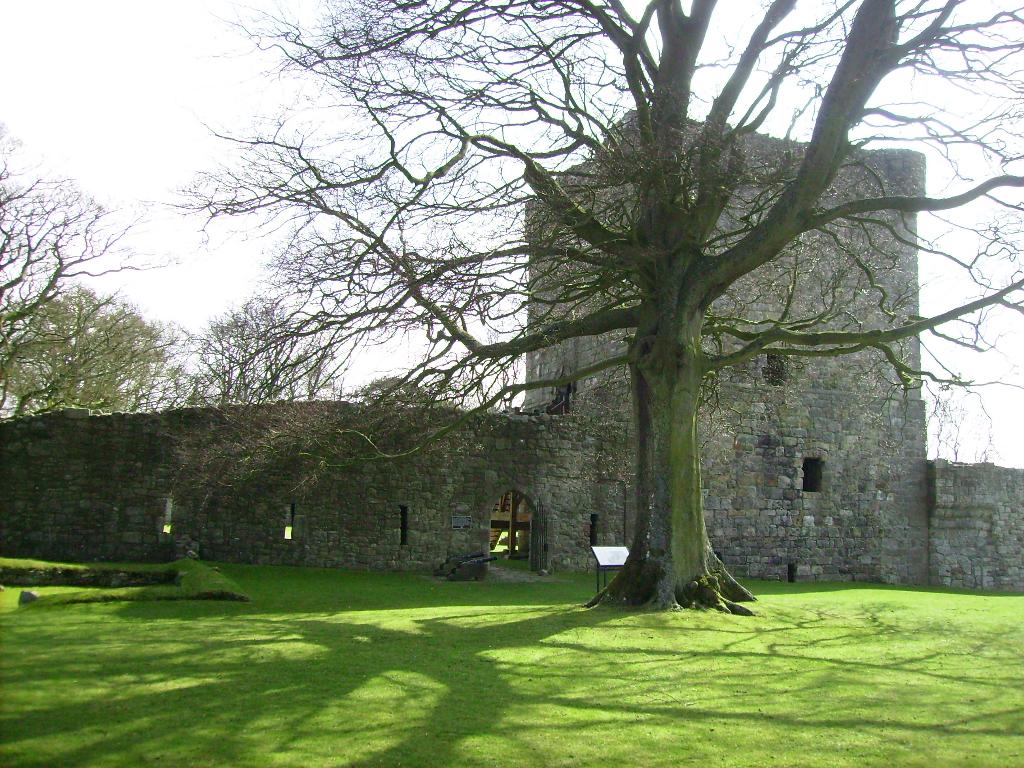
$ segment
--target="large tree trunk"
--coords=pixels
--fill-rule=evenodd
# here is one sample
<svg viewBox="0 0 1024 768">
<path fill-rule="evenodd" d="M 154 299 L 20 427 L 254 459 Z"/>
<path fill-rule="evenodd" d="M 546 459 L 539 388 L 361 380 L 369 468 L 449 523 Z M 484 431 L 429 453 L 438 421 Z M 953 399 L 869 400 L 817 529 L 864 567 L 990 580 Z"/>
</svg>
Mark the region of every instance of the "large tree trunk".
<svg viewBox="0 0 1024 768">
<path fill-rule="evenodd" d="M 636 605 L 647 604 L 657 608 L 701 607 L 748 615 L 750 610 L 735 603 L 755 598 L 733 578 L 711 549 L 704 522 L 697 418 L 704 372 L 698 332 L 681 341 L 657 339 L 638 351 L 632 369 L 634 416 L 636 435 L 635 485 L 637 506 L 635 535 L 627 563 L 605 590 L 590 603 L 619 602 Z"/>
</svg>

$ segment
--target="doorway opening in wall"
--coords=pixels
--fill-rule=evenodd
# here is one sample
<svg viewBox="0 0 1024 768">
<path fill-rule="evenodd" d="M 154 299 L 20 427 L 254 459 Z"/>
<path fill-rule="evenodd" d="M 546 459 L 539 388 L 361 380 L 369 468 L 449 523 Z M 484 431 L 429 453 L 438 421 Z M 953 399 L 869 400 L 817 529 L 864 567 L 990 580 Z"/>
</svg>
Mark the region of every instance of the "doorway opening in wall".
<svg viewBox="0 0 1024 768">
<path fill-rule="evenodd" d="M 530 556 L 531 526 L 533 518 L 533 511 L 524 494 L 514 490 L 510 490 L 502 494 L 491 511 L 490 532 L 490 553 L 499 557 L 514 560 L 528 560 Z"/>
</svg>

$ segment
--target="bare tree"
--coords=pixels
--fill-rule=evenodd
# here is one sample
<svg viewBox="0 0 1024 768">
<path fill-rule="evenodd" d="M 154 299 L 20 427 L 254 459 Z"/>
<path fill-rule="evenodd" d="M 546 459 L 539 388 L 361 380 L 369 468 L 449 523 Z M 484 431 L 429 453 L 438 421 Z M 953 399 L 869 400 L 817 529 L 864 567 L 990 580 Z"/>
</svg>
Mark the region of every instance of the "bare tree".
<svg viewBox="0 0 1024 768">
<path fill-rule="evenodd" d="M 125 268 L 120 248 L 126 229 L 112 221 L 112 215 L 84 194 L 70 180 L 40 178 L 19 167 L 16 144 L 0 125 L 0 410 L 7 399 L 12 360 L 40 311 L 59 296 L 75 279 Z"/>
<path fill-rule="evenodd" d="M 752 597 L 727 572 L 710 548 L 702 508 L 697 412 L 707 378 L 763 355 L 832 356 L 868 350 L 892 367 L 900 383 L 911 388 L 921 375 L 912 339 L 933 328 L 964 343 L 955 323 L 972 330 L 979 311 L 996 305 L 1019 309 L 1023 278 L 1014 261 L 1020 206 L 997 195 L 1023 186 L 1017 137 L 1024 30 L 1021 12 L 963 0 L 837 0 L 798 9 L 795 0 L 719 6 L 714 0 L 658 0 L 628 5 L 620 0 L 465 0 L 338 2 L 317 27 L 277 21 L 261 34 L 284 54 L 284 69 L 315 82 L 321 107 L 308 120 L 297 112 L 257 138 L 237 139 L 247 161 L 200 184 L 197 205 L 214 216 L 260 212 L 294 225 L 289 248 L 276 267 L 307 309 L 302 328 L 329 329 L 339 346 L 421 333 L 425 351 L 404 380 L 421 390 L 455 393 L 480 409 L 493 406 L 530 387 L 558 386 L 621 365 L 630 371 L 636 438 L 637 533 L 628 562 L 601 599 L 749 612 L 735 602 Z M 984 198 L 1001 206 L 1002 221 L 975 228 L 977 252 L 951 252 L 931 243 L 922 253 L 961 266 L 974 296 L 933 316 L 920 317 L 913 293 L 888 276 L 915 245 L 918 214 L 944 215 Z M 907 144 L 925 151 L 951 181 L 950 192 L 935 196 L 880 174 L 869 149 Z M 516 382 L 516 361 L 555 344 L 610 335 L 621 341 L 553 378 Z M 948 105 L 981 94 L 985 108 L 958 117 Z M 986 256 L 995 256 L 1004 268 L 985 274 Z M 784 137 L 767 149 L 757 132 Z M 743 37 L 718 40 L 724 26 Z"/>
<path fill-rule="evenodd" d="M 54 299 L 38 307 L 11 348 L 4 381 L 5 406 L 0 412 L 13 418 L 68 407 L 82 407 L 105 411 L 140 411 L 155 410 L 180 404 L 182 372 L 176 360 L 177 335 L 168 327 L 145 320 L 133 306 L 115 297 L 101 296 L 81 287 L 66 289 Z"/>
<path fill-rule="evenodd" d="M 929 435 L 930 451 L 935 458 L 953 461 L 990 462 L 995 459 L 993 441 L 993 421 L 977 391 L 953 384 L 942 382 L 929 392 Z"/>
<path fill-rule="evenodd" d="M 337 359 L 328 333 L 316 331 L 309 333 L 294 330 L 289 324 L 290 315 L 281 303 L 270 299 L 256 298 L 212 321 L 204 331 L 190 338 L 190 367 L 194 401 L 218 405 L 267 403 L 282 400 L 315 399 L 336 394 L 339 387 L 338 377 L 341 364 Z"/>
</svg>

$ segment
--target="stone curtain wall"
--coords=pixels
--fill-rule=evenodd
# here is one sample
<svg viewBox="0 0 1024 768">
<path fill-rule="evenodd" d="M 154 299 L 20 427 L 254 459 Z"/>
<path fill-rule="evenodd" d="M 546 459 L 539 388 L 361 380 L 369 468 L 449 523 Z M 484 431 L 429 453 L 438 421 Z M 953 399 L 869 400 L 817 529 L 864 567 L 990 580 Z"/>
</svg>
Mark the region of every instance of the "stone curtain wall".
<svg viewBox="0 0 1024 768">
<path fill-rule="evenodd" d="M 623 514 L 621 499 L 609 498 L 605 488 L 613 479 L 605 477 L 597 459 L 600 453 L 596 438 L 582 434 L 578 424 L 555 417 L 486 417 L 458 434 L 446 448 L 400 460 L 371 462 L 327 471 L 311 488 L 296 488 L 296 473 L 287 466 L 263 468 L 251 484 L 214 494 L 202 504 L 192 500 L 181 504 L 195 511 L 187 526 L 203 538 L 197 542 L 205 559 L 261 563 L 399 570 L 428 570 L 449 555 L 487 550 L 491 511 L 503 493 L 514 488 L 525 495 L 533 516 L 546 519 L 548 565 L 553 569 L 585 569 L 589 561 L 590 514 L 598 514 L 598 535 L 600 543 L 622 543 Z M 408 542 L 400 543 L 401 506 L 408 512 Z M 452 529 L 452 515 L 471 517 L 470 529 Z M 291 541 L 283 537 L 291 518 L 292 503 L 295 511 Z"/>
<path fill-rule="evenodd" d="M 930 534 L 930 574 L 932 583 L 950 587 L 1007 591 L 1024 591 L 1024 470 L 1003 468 L 990 464 L 965 465 L 940 460 L 930 463 L 931 497 Z"/>
<path fill-rule="evenodd" d="M 622 429 L 595 431 L 577 417 L 495 416 L 480 419 L 443 449 L 403 460 L 325 470 L 316 483 L 301 485 L 302 475 L 287 458 L 222 489 L 182 483 L 181 448 L 198 435 L 217 435 L 224 418 L 215 411 L 185 410 L 156 414 L 94 416 L 71 410 L 0 424 L 0 555 L 75 561 L 106 560 L 165 561 L 194 548 L 206 559 L 255 563 L 416 570 L 429 569 L 449 554 L 485 550 L 491 509 L 502 493 L 513 488 L 525 494 L 534 517 L 545 522 L 546 563 L 553 569 L 587 569 L 591 515 L 598 514 L 598 544 L 627 544 L 632 519 Z M 924 422 L 919 400 L 875 405 L 885 421 L 869 420 L 856 400 L 843 404 L 843 393 L 821 391 L 791 404 L 783 389 L 771 403 L 735 384 L 732 401 L 753 400 L 746 416 L 707 445 L 708 525 L 715 548 L 738 573 L 784 580 L 792 563 L 799 580 L 868 580 L 918 584 L 925 550 L 929 558 L 928 582 L 942 586 L 1024 591 L 1024 470 L 934 462 L 927 485 L 916 440 L 883 440 L 904 429 L 918 435 Z M 802 490 L 802 457 L 812 454 L 825 460 L 820 492 Z M 408 541 L 400 543 L 401 506 L 408 510 Z M 452 530 L 452 514 L 471 517 L 469 529 Z M 925 526 L 926 495 L 930 498 L 930 532 Z M 170 497 L 170 532 L 165 534 Z"/>
<path fill-rule="evenodd" d="M 592 436 L 577 422 L 565 417 L 489 416 L 477 420 L 444 448 L 401 460 L 322 469 L 316 483 L 302 483 L 304 476 L 287 455 L 227 487 L 206 483 L 190 485 L 188 468 L 182 468 L 183 447 L 205 434 L 215 441 L 224 417 L 210 410 L 184 410 L 155 414 L 91 416 L 82 411 L 67 411 L 0 424 L 0 555 L 65 560 L 168 560 L 193 548 L 205 559 L 238 562 L 385 569 L 429 569 L 449 555 L 487 549 L 490 512 L 502 493 L 513 488 L 525 494 L 533 514 L 546 520 L 546 561 L 552 569 L 588 568 L 591 515 L 598 514 L 598 543 L 622 544 L 626 513 L 623 479 L 610 475 L 604 456 L 615 435 Z M 451 515 L 468 515 L 473 521 L 469 529 L 453 530 Z M 408 541 L 399 542 L 402 506 L 408 513 Z M 167 523 L 169 498 L 171 533 L 162 532 Z"/>
<path fill-rule="evenodd" d="M 161 533 L 168 492 L 169 453 L 163 417 L 151 415 L 90 417 L 87 410 L 71 409 L 61 412 L 0 424 L 0 555 L 74 561 L 106 560 L 161 561 L 173 559 L 174 541 Z"/>
</svg>

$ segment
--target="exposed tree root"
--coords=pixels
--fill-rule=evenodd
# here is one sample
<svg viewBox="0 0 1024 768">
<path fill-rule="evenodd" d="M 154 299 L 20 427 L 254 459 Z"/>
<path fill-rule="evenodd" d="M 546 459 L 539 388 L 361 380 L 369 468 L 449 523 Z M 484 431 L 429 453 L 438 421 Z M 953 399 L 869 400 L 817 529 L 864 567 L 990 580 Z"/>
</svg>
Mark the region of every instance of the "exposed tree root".
<svg viewBox="0 0 1024 768">
<path fill-rule="evenodd" d="M 718 580 L 720 586 L 719 591 L 722 597 L 734 602 L 756 602 L 756 597 L 735 579 L 717 556 L 711 550 L 709 559 L 710 571 Z"/>
<path fill-rule="evenodd" d="M 688 608 L 712 609 L 735 615 L 753 616 L 753 611 L 727 598 L 724 594 L 728 590 L 723 588 L 722 582 L 716 574 L 707 574 L 684 585 L 676 590 L 676 598 L 681 607 Z"/>
<path fill-rule="evenodd" d="M 589 608 L 602 604 L 612 604 L 632 606 L 644 606 L 656 610 L 692 609 L 715 610 L 733 615 L 752 616 L 755 612 L 738 603 L 757 600 L 750 592 L 733 578 L 718 558 L 714 557 L 711 571 L 682 585 L 669 583 L 663 576 L 662 567 L 650 561 L 635 561 L 627 564 L 607 586 L 584 605 Z"/>
</svg>

